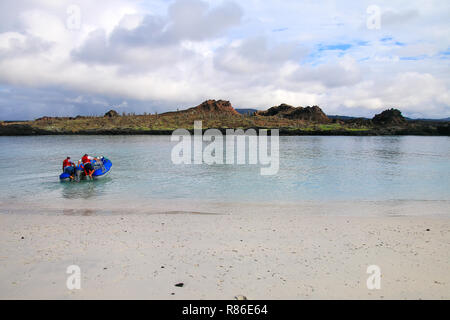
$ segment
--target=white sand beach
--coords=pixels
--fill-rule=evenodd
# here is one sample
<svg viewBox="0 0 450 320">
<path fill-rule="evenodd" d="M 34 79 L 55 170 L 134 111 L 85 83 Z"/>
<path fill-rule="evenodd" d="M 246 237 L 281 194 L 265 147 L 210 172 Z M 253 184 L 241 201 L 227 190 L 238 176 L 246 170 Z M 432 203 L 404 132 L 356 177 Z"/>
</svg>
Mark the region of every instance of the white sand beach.
<svg viewBox="0 0 450 320">
<path fill-rule="evenodd" d="M 311 207 L 302 214 L 292 212 L 270 213 L 270 206 L 258 214 L 240 213 L 236 210 L 215 210 L 217 214 L 175 211 L 164 213 L 113 214 L 109 215 L 80 210 L 57 215 L 0 213 L 0 299 L 233 299 L 237 294 L 252 299 L 450 299 L 450 219 L 444 215 L 414 216 L 414 205 L 406 204 L 400 208 L 389 206 L 376 209 L 380 216 L 342 215 L 324 215 L 331 207 Z M 66 268 L 71 265 L 78 265 L 81 269 L 81 290 L 68 290 Z M 366 281 L 369 276 L 365 271 L 370 264 L 381 268 L 381 289 L 367 289 Z M 444 212 L 448 209 L 445 204 L 439 208 Z M 183 283 L 183 287 L 175 287 L 176 283 Z"/>
</svg>

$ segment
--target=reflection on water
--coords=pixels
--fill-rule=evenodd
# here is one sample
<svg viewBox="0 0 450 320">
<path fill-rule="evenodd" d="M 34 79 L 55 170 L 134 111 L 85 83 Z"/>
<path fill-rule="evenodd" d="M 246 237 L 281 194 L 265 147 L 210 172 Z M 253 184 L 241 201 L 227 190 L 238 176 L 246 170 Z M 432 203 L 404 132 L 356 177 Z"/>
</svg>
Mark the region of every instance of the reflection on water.
<svg viewBox="0 0 450 320">
<path fill-rule="evenodd" d="M 250 165 L 173 165 L 171 159 L 172 144 L 169 136 L 98 136 L 88 137 L 66 136 L 45 136 L 40 137 L 0 137 L 0 150 L 8 150 L 0 153 L 0 169 L 2 176 L 0 187 L 0 201 L 56 203 L 72 208 L 73 204 L 82 202 L 107 203 L 118 200 L 130 206 L 135 202 L 154 199 L 174 199 L 219 201 L 224 203 L 237 202 L 294 202 L 312 200 L 322 201 L 407 199 L 420 200 L 450 200 L 450 137 L 424 137 L 404 136 L 382 137 L 280 137 L 280 170 L 276 176 L 260 176 L 260 166 Z M 68 155 L 77 160 L 84 153 L 107 156 L 113 163 L 111 174 L 103 180 L 61 183 L 58 178 L 63 158 Z"/>
<path fill-rule="evenodd" d="M 405 149 L 408 146 L 403 146 L 403 141 L 402 137 L 395 136 L 393 137 L 387 137 L 381 140 L 377 140 L 376 146 L 373 153 L 377 161 L 383 165 L 387 162 L 396 163 L 400 163 L 404 155 L 407 154 Z"/>
<path fill-rule="evenodd" d="M 103 193 L 108 191 L 104 187 L 111 181 L 111 177 L 107 176 L 102 179 L 93 181 L 87 180 L 82 180 L 78 182 L 67 182 L 69 181 L 59 183 L 61 190 L 61 194 L 63 198 L 68 199 L 89 199 L 97 197 Z"/>
</svg>

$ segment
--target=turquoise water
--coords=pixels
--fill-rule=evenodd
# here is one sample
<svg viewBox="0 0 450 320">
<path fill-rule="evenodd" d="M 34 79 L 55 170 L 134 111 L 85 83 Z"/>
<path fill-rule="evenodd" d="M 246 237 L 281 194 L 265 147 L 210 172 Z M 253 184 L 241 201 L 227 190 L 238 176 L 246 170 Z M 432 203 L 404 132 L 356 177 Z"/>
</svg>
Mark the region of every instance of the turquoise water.
<svg viewBox="0 0 450 320">
<path fill-rule="evenodd" d="M 171 160 L 171 151 L 176 142 L 170 142 L 170 136 L 37 136 L 33 137 L 0 137 L 0 170 L 1 174 L 0 195 L 0 204 L 49 203 L 54 202 L 69 204 L 73 201 L 96 201 L 106 203 L 113 200 L 132 204 L 141 200 L 162 199 L 207 200 L 225 202 L 276 202 L 356 200 L 450 200 L 450 137 L 391 136 L 387 137 L 280 137 L 280 168 L 278 174 L 271 176 L 261 176 L 259 165 L 174 165 Z M 64 157 L 68 155 L 78 160 L 84 153 L 107 156 L 113 163 L 111 174 L 102 181 L 74 183 L 60 183 L 58 177 Z"/>
</svg>

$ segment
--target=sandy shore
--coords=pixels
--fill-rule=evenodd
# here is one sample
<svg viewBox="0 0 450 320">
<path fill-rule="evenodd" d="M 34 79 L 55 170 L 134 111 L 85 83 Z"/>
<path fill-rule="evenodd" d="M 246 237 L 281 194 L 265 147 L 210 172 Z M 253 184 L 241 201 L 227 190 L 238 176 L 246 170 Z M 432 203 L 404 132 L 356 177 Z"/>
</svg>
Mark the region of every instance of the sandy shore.
<svg viewBox="0 0 450 320">
<path fill-rule="evenodd" d="M 450 299 L 450 218 L 441 217 L 393 216 L 389 217 L 327 216 L 307 214 L 227 214 L 221 215 L 171 212 L 166 214 L 84 215 L 0 214 L 0 298 L 5 299 L 93 299 L 97 298 L 178 299 L 232 299 L 237 295 L 244 295 L 250 299 L 392 299 Z M 81 290 L 68 290 L 66 286 L 66 267 L 77 264 L 81 269 Z M 370 265 L 379 265 L 382 274 L 380 290 L 368 290 L 366 268 Z M 175 287 L 176 283 L 183 283 L 184 287 Z"/>
</svg>

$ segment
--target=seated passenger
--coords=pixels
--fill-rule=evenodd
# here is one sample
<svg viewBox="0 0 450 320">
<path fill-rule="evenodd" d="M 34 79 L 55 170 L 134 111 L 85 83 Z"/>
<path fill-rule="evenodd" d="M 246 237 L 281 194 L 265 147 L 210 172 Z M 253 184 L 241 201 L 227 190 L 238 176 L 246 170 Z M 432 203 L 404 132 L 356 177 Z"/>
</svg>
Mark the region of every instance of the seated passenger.
<svg viewBox="0 0 450 320">
<path fill-rule="evenodd" d="M 72 159 L 68 156 L 63 162 L 62 168 L 65 173 L 69 174 L 70 178 L 73 179 L 73 176 L 75 171 L 75 167 L 74 163 L 69 159 Z"/>
<path fill-rule="evenodd" d="M 81 160 L 83 164 L 84 168 L 84 173 L 85 171 L 86 176 L 88 176 L 92 179 L 93 179 L 92 175 L 94 172 L 95 171 L 93 166 L 91 162 L 91 160 L 98 160 L 98 159 L 94 157 L 88 156 L 88 154 L 85 154 L 82 158 Z"/>
</svg>

